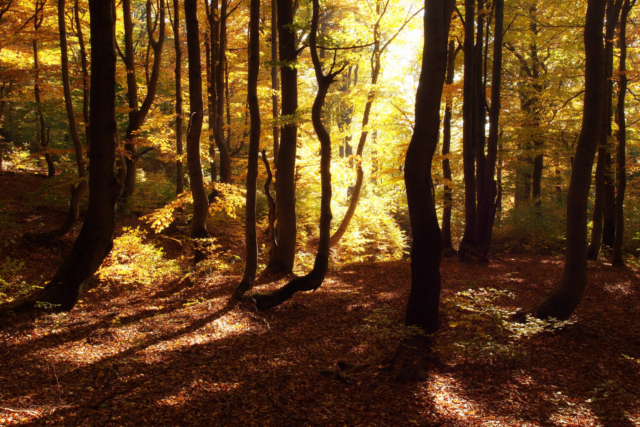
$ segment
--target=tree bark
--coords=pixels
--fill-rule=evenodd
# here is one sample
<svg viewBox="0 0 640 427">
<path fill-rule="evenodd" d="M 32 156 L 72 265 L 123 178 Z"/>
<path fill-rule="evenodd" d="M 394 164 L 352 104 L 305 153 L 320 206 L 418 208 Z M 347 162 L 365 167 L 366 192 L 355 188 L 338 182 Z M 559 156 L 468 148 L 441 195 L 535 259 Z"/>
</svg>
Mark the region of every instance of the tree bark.
<svg viewBox="0 0 640 427">
<path fill-rule="evenodd" d="M 584 35 L 586 59 L 585 68 L 585 89 L 582 126 L 573 163 L 569 190 L 567 198 L 567 221 L 565 266 L 560 284 L 546 300 L 531 311 L 537 318 L 547 318 L 551 317 L 561 320 L 568 319 L 583 297 L 587 279 L 587 204 L 591 181 L 592 170 L 595 154 L 603 128 L 603 116 L 601 108 L 604 95 L 604 81 L 605 69 L 604 65 L 603 22 L 605 7 L 605 2 L 600 0 L 588 0 Z"/>
<path fill-rule="evenodd" d="M 220 181 L 224 183 L 231 183 L 231 159 L 228 144 L 225 140 L 224 131 L 224 102 L 225 98 L 224 85 L 224 76 L 226 59 L 227 31 L 227 0 L 221 0 L 220 16 L 218 22 L 219 28 L 218 47 L 217 51 L 213 50 L 212 60 L 216 60 L 216 66 L 211 70 L 215 70 L 214 75 L 216 82 L 215 88 L 217 92 L 216 97 L 216 113 L 215 141 L 220 155 Z"/>
<path fill-rule="evenodd" d="M 494 42 L 491 89 L 491 104 L 489 116 L 490 129 L 487 147 L 487 156 L 485 162 L 484 180 L 482 196 L 478 203 L 478 249 L 485 258 L 488 254 L 498 201 L 500 197 L 497 183 L 494 177 L 495 173 L 498 149 L 499 121 L 501 107 L 500 103 L 502 64 L 503 19 L 504 11 L 504 0 L 495 0 L 494 6 L 495 16 Z"/>
<path fill-rule="evenodd" d="M 623 254 L 624 228 L 624 199 L 626 187 L 626 123 L 625 100 L 627 90 L 628 80 L 626 73 L 627 46 L 626 35 L 626 27 L 629 13 L 631 9 L 635 4 L 637 0 L 625 0 L 623 5 L 620 19 L 619 42 L 620 51 L 619 66 L 619 80 L 618 84 L 619 88 L 617 102 L 617 111 L 618 125 L 617 138 L 618 142 L 617 159 L 617 184 L 616 207 L 616 223 L 615 238 L 613 248 L 613 258 L 612 262 L 613 266 L 623 266 L 625 262 Z"/>
<path fill-rule="evenodd" d="M 147 87 L 147 93 L 141 106 L 139 106 L 137 81 L 135 67 L 135 55 L 133 43 L 133 26 L 131 18 L 131 0 L 123 0 L 123 19 L 125 34 L 125 53 L 123 59 L 127 73 L 128 105 L 130 110 L 128 116 L 129 120 L 125 137 L 125 148 L 129 153 L 125 160 L 127 164 L 127 175 L 125 179 L 125 186 L 122 197 L 125 201 L 135 193 L 137 170 L 137 163 L 139 158 L 137 150 L 137 141 L 139 132 L 154 101 L 157 90 L 162 56 L 162 52 L 165 35 L 165 11 L 164 0 L 159 0 L 158 13 L 159 28 L 158 39 L 155 39 L 151 5 L 151 0 L 146 1 L 146 23 L 150 46 L 154 54 L 154 61 Z"/>
<path fill-rule="evenodd" d="M 475 249 L 477 250 L 483 242 L 481 237 L 486 234 L 485 228 L 487 224 L 480 221 L 480 203 L 484 197 L 485 179 L 485 168 L 486 158 L 485 154 L 486 136 L 486 91 L 483 82 L 483 69 L 486 63 L 486 59 L 483 54 L 485 46 L 484 29 L 485 25 L 483 0 L 477 0 L 478 9 L 476 27 L 476 44 L 474 53 L 474 148 L 476 165 L 475 169 L 476 173 L 476 204 L 475 208 L 476 216 Z"/>
<path fill-rule="evenodd" d="M 183 101 L 182 86 L 181 82 L 182 78 L 182 47 L 180 37 L 180 9 L 179 0 L 173 0 L 174 19 L 173 24 L 175 56 L 176 56 L 175 73 L 176 110 L 176 146 L 178 158 L 176 162 L 177 177 L 176 194 L 181 194 L 184 190 L 184 175 L 182 158 L 183 152 Z"/>
<path fill-rule="evenodd" d="M 277 39 L 278 35 L 277 26 L 277 0 L 271 0 L 271 60 L 273 64 L 271 68 L 272 98 L 272 110 L 273 124 L 272 128 L 273 142 L 273 148 L 274 164 L 277 163 L 279 148 L 279 135 L 280 129 L 277 122 L 279 115 L 279 108 L 278 91 L 280 90 L 279 85 L 278 67 L 276 64 L 278 60 L 278 44 Z"/>
<path fill-rule="evenodd" d="M 190 117 L 186 138 L 187 152 L 187 165 L 194 206 L 194 212 L 191 227 L 191 237 L 195 239 L 210 238 L 209 234 L 206 228 L 206 222 L 209 204 L 205 188 L 200 156 L 200 141 L 203 119 L 202 82 L 202 76 L 197 5 L 196 0 L 185 0 L 184 4 L 187 39 L 188 63 Z M 203 255 L 196 250 L 196 262 L 202 259 Z"/>
<path fill-rule="evenodd" d="M 50 282 L 30 299 L 16 307 L 9 307 L 16 311 L 33 308 L 39 302 L 51 304 L 54 311 L 69 311 L 74 307 L 82 293 L 87 280 L 95 273 L 112 248 L 115 225 L 115 204 L 122 190 L 122 184 L 114 168 L 117 144 L 117 126 L 115 114 L 116 98 L 115 6 L 114 0 L 89 0 L 92 56 L 91 67 L 91 153 L 91 173 L 89 179 L 89 204 L 85 221 L 78 237 L 72 249 Z"/>
<path fill-rule="evenodd" d="M 256 208 L 258 161 L 261 126 L 259 103 L 257 91 L 260 62 L 260 27 L 260 0 L 251 0 L 250 7 L 248 67 L 248 88 L 247 99 L 249 106 L 251 120 L 246 190 L 246 227 L 245 231 L 246 253 L 246 261 L 243 278 L 231 298 L 239 299 L 249 290 L 253 288 L 258 262 L 258 250 L 256 226 Z"/>
<path fill-rule="evenodd" d="M 602 110 L 603 118 L 603 130 L 599 142 L 596 172 L 596 190 L 592 224 L 591 242 L 588 248 L 587 257 L 591 260 L 597 259 L 600 253 L 603 236 L 603 222 L 606 209 L 609 220 L 609 233 L 611 233 L 611 225 L 615 234 L 615 220 L 611 214 L 612 209 L 606 205 L 611 203 L 611 195 L 606 193 L 614 192 L 612 179 L 610 171 L 611 165 L 611 147 L 608 140 L 611 133 L 611 120 L 613 85 L 613 41 L 622 4 L 622 0 L 606 0 L 606 16 L 605 49 L 604 53 L 605 75 L 604 102 Z"/>
<path fill-rule="evenodd" d="M 312 271 L 306 275 L 294 279 L 281 288 L 268 294 L 257 294 L 255 298 L 258 309 L 269 309 L 283 303 L 292 297 L 296 292 L 305 291 L 314 291 L 321 286 L 328 270 L 328 266 L 330 243 L 330 230 L 332 217 L 331 208 L 331 140 L 321 118 L 325 99 L 330 86 L 335 80 L 336 76 L 342 72 L 346 65 L 337 71 L 333 70 L 333 64 L 329 73 L 325 75 L 322 68 L 322 64 L 318 55 L 316 44 L 319 16 L 319 0 L 313 0 L 313 13 L 309 39 L 309 43 L 318 89 L 312 108 L 312 123 L 321 145 L 321 205 L 319 234 L 320 234 L 318 250 Z M 283 85 L 286 81 L 283 76 Z M 333 63 L 335 66 L 335 55 Z"/>
<path fill-rule="evenodd" d="M 415 126 L 406 156 L 404 173 L 413 241 L 411 252 L 411 287 L 406 314 L 406 326 L 419 326 L 427 335 L 438 330 L 438 309 L 441 283 L 440 266 L 442 243 L 435 206 L 434 190 L 431 173 L 432 160 L 438 141 L 440 117 L 440 106 L 447 65 L 447 44 L 450 21 L 454 6 L 453 0 L 425 0 L 424 25 L 424 42 L 421 73 L 416 97 Z M 473 14 L 467 13 L 467 23 L 473 20 Z"/>
<path fill-rule="evenodd" d="M 446 258 L 456 256 L 456 252 L 452 245 L 451 228 L 451 215 L 453 200 L 453 190 L 451 185 L 452 179 L 452 175 L 449 158 L 451 135 L 452 101 L 450 97 L 447 97 L 445 111 L 443 127 L 442 159 L 443 177 L 445 178 L 444 193 L 444 203 L 442 223 L 442 234 L 443 256 Z M 449 85 L 453 84 L 455 71 L 455 59 L 459 50 L 456 48 L 454 40 L 450 40 L 448 46 L 446 84 Z"/>
<path fill-rule="evenodd" d="M 286 273 L 291 273 L 293 268 L 295 255 L 297 231 L 295 185 L 294 177 L 296 156 L 297 130 L 296 114 L 298 105 L 297 76 L 297 69 L 295 65 L 298 56 L 296 34 L 293 28 L 295 11 L 293 0 L 278 0 L 277 9 L 277 20 L 279 43 L 279 52 L 281 76 L 281 115 L 287 119 L 287 123 L 281 126 L 280 145 L 276 165 L 276 193 L 277 215 L 276 238 L 278 244 L 263 274 Z"/>
<path fill-rule="evenodd" d="M 475 239 L 476 231 L 476 192 L 474 131 L 475 127 L 474 116 L 475 95 L 474 90 L 474 33 L 475 23 L 474 18 L 475 0 L 465 0 L 465 25 L 464 48 L 464 75 L 463 98 L 463 169 L 465 204 L 465 224 L 463 237 L 458 250 L 458 255 L 461 261 L 468 261 L 469 253 L 474 250 L 476 243 Z"/>
</svg>

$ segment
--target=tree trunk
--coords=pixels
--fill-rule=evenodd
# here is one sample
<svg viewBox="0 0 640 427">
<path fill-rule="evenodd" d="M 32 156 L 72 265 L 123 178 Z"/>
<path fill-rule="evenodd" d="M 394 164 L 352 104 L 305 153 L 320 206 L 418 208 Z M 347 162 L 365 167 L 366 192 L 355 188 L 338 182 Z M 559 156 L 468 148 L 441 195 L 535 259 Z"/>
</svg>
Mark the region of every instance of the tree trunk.
<svg viewBox="0 0 640 427">
<path fill-rule="evenodd" d="M 451 135 L 452 100 L 447 96 L 443 127 L 442 159 L 443 177 L 445 178 L 444 193 L 444 203 L 442 223 L 442 234 L 443 256 L 446 258 L 456 256 L 456 252 L 452 245 L 451 228 L 451 213 L 453 201 L 453 193 L 451 184 L 452 180 L 452 175 L 449 158 Z M 456 49 L 454 40 L 450 40 L 448 46 L 446 84 L 449 85 L 453 84 L 455 69 L 455 60 L 458 50 Z"/>
<path fill-rule="evenodd" d="M 487 59 L 482 56 L 485 47 L 484 30 L 484 7 L 483 0 L 477 0 L 478 8 L 476 27 L 476 44 L 474 52 L 474 144 L 476 167 L 476 222 L 475 245 L 474 249 L 478 249 L 482 242 L 481 236 L 486 234 L 486 223 L 480 222 L 480 203 L 484 197 L 485 179 L 485 168 L 486 158 L 485 154 L 486 136 L 486 109 L 486 92 L 483 82 L 483 69 Z"/>
<path fill-rule="evenodd" d="M 80 181 L 76 187 L 72 186 L 70 206 L 70 211 L 66 221 L 57 232 L 55 237 L 54 242 L 61 238 L 69 232 L 79 217 L 79 206 L 81 198 L 87 188 L 88 184 L 86 178 L 86 173 L 82 145 L 79 136 L 73 107 L 71 91 L 69 80 L 69 68 L 65 14 L 65 0 L 58 0 L 58 19 L 60 42 L 62 79 L 66 111 L 69 123 L 71 137 L 74 147 L 76 156 L 76 160 Z"/>
<path fill-rule="evenodd" d="M 421 73 L 416 97 L 415 126 L 406 156 L 404 173 L 413 241 L 411 252 L 411 287 L 406 314 L 406 326 L 419 326 L 427 334 L 434 333 L 438 328 L 438 309 L 441 283 L 440 266 L 442 243 L 435 206 L 434 190 L 431 173 L 432 160 L 438 142 L 441 98 L 447 65 L 447 45 L 449 26 L 454 4 L 453 0 L 425 0 L 424 27 L 424 42 Z M 467 13 L 467 22 L 472 21 L 473 14 Z"/>
<path fill-rule="evenodd" d="M 612 187 L 612 182 L 609 171 L 611 162 L 610 155 L 610 147 L 608 139 L 611 134 L 611 119 L 613 84 L 611 79 L 613 75 L 613 40 L 622 3 L 623 0 L 606 0 L 606 22 L 604 61 L 605 72 L 604 103 L 601 110 L 603 117 L 603 128 L 598 147 L 598 157 L 596 171 L 596 190 L 592 224 L 593 224 L 590 244 L 588 248 L 587 258 L 591 260 L 597 259 L 601 249 L 603 234 L 603 222 L 605 209 L 607 186 Z M 614 221 L 609 211 L 609 219 Z M 615 222 L 613 225 L 615 231 Z"/>
<path fill-rule="evenodd" d="M 612 264 L 615 266 L 624 266 L 623 250 L 624 232 L 624 199 L 626 187 L 626 127 L 625 98 L 627 90 L 628 79 L 626 75 L 627 44 L 626 37 L 626 27 L 629 13 L 631 9 L 635 4 L 637 0 L 625 0 L 623 5 L 620 19 L 619 42 L 620 49 L 619 68 L 619 87 L 617 103 L 618 128 L 617 135 L 618 142 L 617 159 L 617 184 L 616 207 L 616 224 L 615 238 L 613 248 L 613 257 Z"/>
<path fill-rule="evenodd" d="M 248 90 L 247 97 L 251 118 L 246 190 L 246 229 L 245 233 L 246 249 L 246 261 L 243 278 L 231 298 L 240 299 L 242 295 L 253 287 L 258 263 L 258 250 L 256 226 L 256 208 L 258 161 L 261 125 L 259 103 L 257 89 L 260 64 L 260 27 L 260 0 L 251 0 L 250 8 L 248 68 Z"/>
<path fill-rule="evenodd" d="M 147 87 L 147 93 L 141 106 L 138 105 L 137 82 L 135 67 L 135 55 L 133 43 L 133 26 L 131 18 L 131 0 L 123 0 L 123 19 L 125 34 L 125 53 L 123 59 L 127 73 L 128 105 L 130 110 L 128 115 L 129 121 L 126 131 L 125 140 L 125 148 L 129 153 L 125 160 L 127 164 L 127 175 L 125 179 L 125 186 L 122 197 L 126 201 L 135 193 L 137 170 L 137 162 L 139 158 L 137 148 L 138 144 L 137 140 L 142 126 L 154 101 L 157 90 L 161 64 L 163 46 L 165 34 L 165 11 L 164 0 L 159 0 L 158 14 L 159 30 L 158 39 L 156 40 L 154 34 L 151 0 L 146 1 L 146 23 L 149 43 L 154 53 L 154 61 Z"/>
<path fill-rule="evenodd" d="M 231 183 L 231 161 L 229 148 L 224 135 L 224 114 L 223 116 L 225 95 L 224 88 L 224 76 L 226 59 L 227 13 L 228 0 L 221 0 L 221 7 L 219 13 L 219 28 L 218 49 L 212 51 L 212 60 L 216 61 L 216 66 L 211 69 L 215 71 L 213 75 L 216 81 L 215 87 L 217 92 L 216 97 L 216 115 L 215 138 L 216 145 L 220 154 L 220 181 L 224 183 Z"/>
<path fill-rule="evenodd" d="M 176 111 L 176 144 L 178 159 L 176 162 L 177 174 L 176 194 L 181 194 L 184 190 L 184 175 L 182 158 L 183 152 L 183 100 L 181 80 L 182 78 L 182 49 L 180 37 L 180 9 L 179 0 L 173 0 L 174 19 L 173 26 L 175 54 L 176 59 L 175 70 Z"/>
<path fill-rule="evenodd" d="M 91 174 L 89 180 L 89 203 L 86 218 L 80 233 L 72 249 L 50 282 L 31 299 L 12 309 L 16 311 L 33 308 L 38 303 L 52 304 L 51 308 L 56 311 L 69 311 L 75 306 L 87 281 L 97 270 L 112 248 L 115 225 L 115 204 L 123 188 L 114 168 L 117 144 L 117 125 L 115 116 L 116 96 L 115 8 L 114 0 L 89 0 L 92 56 L 91 69 L 91 151 L 93 155 L 91 159 Z"/>
<path fill-rule="evenodd" d="M 474 23 L 475 0 L 465 0 L 465 25 L 464 48 L 464 75 L 463 98 L 463 169 L 465 204 L 465 225 L 463 237 L 458 250 L 458 255 L 461 261 L 468 260 L 469 254 L 475 248 L 476 222 L 476 192 L 474 138 L 474 107 L 475 103 L 474 84 Z"/>
<path fill-rule="evenodd" d="M 318 29 L 319 13 L 319 0 L 313 0 L 313 14 L 309 38 L 309 43 L 318 89 L 312 108 L 312 123 L 321 145 L 321 205 L 319 235 L 319 245 L 313 269 L 309 274 L 294 279 L 281 288 L 268 294 L 255 295 L 257 309 L 268 309 L 276 306 L 290 299 L 296 292 L 305 291 L 314 291 L 321 286 L 328 270 L 328 266 L 330 243 L 330 230 L 332 217 L 331 210 L 331 139 L 321 119 L 325 99 L 330 85 L 335 81 L 335 77 L 343 71 L 344 66 L 339 70 L 334 72 L 332 67 L 328 74 L 324 74 L 316 46 L 316 37 Z M 283 75 L 283 85 L 286 80 Z M 333 64 L 335 65 L 335 56 Z"/>
<path fill-rule="evenodd" d="M 277 163 L 279 148 L 279 126 L 277 122 L 279 115 L 279 104 L 278 95 L 279 87 L 278 68 L 276 64 L 278 60 L 277 50 L 278 46 L 277 39 L 278 35 L 277 28 L 277 0 L 271 0 L 271 60 L 273 64 L 271 68 L 272 98 L 272 110 L 273 124 L 272 128 L 273 140 L 273 148 L 274 164 Z"/>
<path fill-rule="evenodd" d="M 287 65 L 280 65 L 281 75 L 281 90 L 282 116 L 287 117 L 290 121 L 281 127 L 280 145 L 276 165 L 276 193 L 277 215 L 276 238 L 278 244 L 263 274 L 272 274 L 280 272 L 291 273 L 293 269 L 296 245 L 297 226 L 296 211 L 295 182 L 294 178 L 295 170 L 297 135 L 297 124 L 295 117 L 298 105 L 297 78 L 297 68 L 288 66 L 297 60 L 297 44 L 295 31 L 293 25 L 295 12 L 293 0 L 278 0 L 277 9 L 278 20 L 279 52 L 280 61 Z"/>
<path fill-rule="evenodd" d="M 603 128 L 603 117 L 601 106 L 604 100 L 604 66 L 603 21 L 606 2 L 599 0 L 588 0 L 584 37 L 586 58 L 585 69 L 585 89 L 582 126 L 573 163 L 569 190 L 567 198 L 567 223 L 565 264 L 560 284 L 549 297 L 531 312 L 538 318 L 553 317 L 560 320 L 568 319 L 583 297 L 587 278 L 587 204 L 591 181 L 592 170 L 595 154 Z"/>
<path fill-rule="evenodd" d="M 497 184 L 494 178 L 497 158 L 499 129 L 501 79 L 502 69 L 502 52 L 504 0 L 495 0 L 494 6 L 495 14 L 494 46 L 491 91 L 491 104 L 489 116 L 490 127 L 484 177 L 485 182 L 482 197 L 479 201 L 478 214 L 478 249 L 485 258 L 488 254 L 499 196 Z"/>
<path fill-rule="evenodd" d="M 39 131 L 38 138 L 41 146 L 44 152 L 48 170 L 47 175 L 48 178 L 55 176 L 55 166 L 53 162 L 51 154 L 47 150 L 49 142 L 49 136 L 45 121 L 44 115 L 42 109 L 42 101 L 40 85 L 40 71 L 39 54 L 37 34 L 42 24 L 44 16 L 44 0 L 36 0 L 35 6 L 34 23 L 34 38 L 32 42 L 34 62 L 34 91 L 36 106 L 36 112 L 39 122 Z"/>
<path fill-rule="evenodd" d="M 186 137 L 187 153 L 187 165 L 194 206 L 194 212 L 191 227 L 191 237 L 195 239 L 210 238 L 209 234 L 206 228 L 206 221 L 208 214 L 208 198 L 205 190 L 200 155 L 200 139 L 203 120 L 202 77 L 198 19 L 197 14 L 197 0 L 184 0 L 187 39 L 188 65 L 190 118 Z M 202 254 L 196 251 L 196 262 L 202 259 Z"/>
<path fill-rule="evenodd" d="M 90 81 L 88 60 L 81 23 L 79 11 L 80 11 L 78 0 L 74 0 L 74 16 L 80 53 L 83 81 L 83 122 L 85 130 L 87 147 L 90 145 L 89 105 L 90 95 Z"/>
</svg>

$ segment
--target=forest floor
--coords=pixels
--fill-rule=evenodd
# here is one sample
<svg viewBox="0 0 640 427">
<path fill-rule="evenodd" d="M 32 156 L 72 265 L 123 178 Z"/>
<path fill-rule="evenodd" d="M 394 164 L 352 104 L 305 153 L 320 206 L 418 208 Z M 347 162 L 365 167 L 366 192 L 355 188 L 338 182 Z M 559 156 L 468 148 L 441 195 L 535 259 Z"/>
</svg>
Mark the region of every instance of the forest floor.
<svg viewBox="0 0 640 427">
<path fill-rule="evenodd" d="M 563 261 L 561 256 L 498 254 L 488 265 L 464 264 L 450 259 L 442 261 L 443 278 L 441 332 L 421 380 L 407 380 L 389 362 L 399 342 L 410 282 L 409 262 L 335 265 L 318 292 L 296 294 L 292 300 L 268 312 L 256 312 L 249 303 L 227 303 L 242 274 L 237 270 L 202 272 L 145 285 L 120 283 L 112 278 L 93 278 L 79 305 L 68 314 L 50 314 L 43 311 L 0 317 L 0 425 L 92 425 L 101 426 L 158 425 L 248 426 L 252 425 L 447 426 L 640 426 L 640 272 L 637 267 L 614 268 L 603 259 L 589 264 L 589 287 L 570 324 L 555 330 L 514 336 L 503 314 L 538 303 L 559 282 Z M 79 226 L 53 250 L 29 245 L 20 238 L 27 231 L 49 231 L 64 221 L 65 210 L 29 205 L 29 195 L 45 181 L 35 175 L 0 173 L 0 265 L 8 259 L 23 262 L 20 279 L 29 284 L 51 277 L 71 246 Z M 189 262 L 187 244 L 174 237 L 148 235 L 147 239 L 165 247 L 166 259 L 179 259 L 186 272 Z M 225 225 L 217 243 L 242 256 L 242 235 L 229 236 Z M 348 376 L 325 375 L 321 372 L 341 361 L 360 368 Z M 122 215 L 117 230 L 141 224 L 139 217 Z M 259 281 L 258 290 L 272 289 L 285 282 L 281 279 L 275 282 Z"/>
</svg>

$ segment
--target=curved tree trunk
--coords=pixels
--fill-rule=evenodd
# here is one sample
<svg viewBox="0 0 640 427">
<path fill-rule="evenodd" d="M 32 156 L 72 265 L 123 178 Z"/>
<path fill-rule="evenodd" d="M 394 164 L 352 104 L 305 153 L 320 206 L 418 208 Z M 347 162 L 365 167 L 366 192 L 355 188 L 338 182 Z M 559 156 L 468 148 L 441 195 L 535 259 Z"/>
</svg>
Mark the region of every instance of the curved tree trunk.
<svg viewBox="0 0 640 427">
<path fill-rule="evenodd" d="M 240 299 L 242 295 L 253 287 L 258 263 L 258 250 L 256 226 L 256 208 L 258 161 L 261 125 L 259 103 L 257 91 L 259 69 L 260 65 L 260 42 L 259 38 L 260 10 L 260 0 L 251 0 L 250 8 L 249 37 L 248 82 L 248 92 L 247 97 L 251 119 L 247 175 L 246 212 L 246 229 L 245 233 L 246 249 L 246 261 L 243 278 L 231 298 Z"/>
<path fill-rule="evenodd" d="M 620 49 L 619 68 L 619 87 L 617 103 L 618 128 L 617 135 L 618 142 L 617 161 L 617 184 L 616 207 L 616 225 L 615 238 L 613 248 L 613 258 L 612 262 L 613 266 L 624 266 L 623 250 L 622 250 L 624 238 L 624 199 L 626 187 L 626 127 L 625 98 L 627 89 L 628 81 L 626 74 L 627 45 L 626 36 L 626 27 L 629 13 L 631 9 L 635 4 L 637 0 L 625 0 L 623 5 L 620 19 L 619 42 Z"/>
<path fill-rule="evenodd" d="M 92 59 L 91 68 L 91 151 L 93 155 L 91 159 L 91 174 L 89 180 L 89 203 L 86 218 L 80 233 L 72 249 L 50 282 L 33 298 L 13 309 L 18 310 L 33 308 L 37 302 L 52 304 L 51 308 L 57 311 L 69 311 L 75 306 L 87 281 L 97 270 L 112 248 L 115 225 L 115 205 L 123 187 L 114 168 L 116 158 L 117 136 L 117 126 L 115 114 L 116 98 L 115 6 L 114 0 L 90 0 L 91 44 Z"/>
<path fill-rule="evenodd" d="M 282 105 L 281 114 L 290 120 L 281 127 L 280 143 L 276 166 L 276 193 L 277 215 L 276 238 L 278 244 L 271 256 L 263 274 L 291 273 L 294 265 L 297 231 L 295 185 L 294 175 L 295 171 L 297 135 L 297 124 L 295 117 L 298 105 L 297 78 L 297 68 L 286 65 L 281 65 L 281 101 Z M 297 60 L 297 45 L 296 34 L 293 28 L 295 9 L 294 0 L 278 0 L 277 9 L 278 20 L 279 54 L 280 61 L 286 64 L 293 63 Z"/>
<path fill-rule="evenodd" d="M 419 326 L 427 335 L 438 330 L 438 309 L 441 283 L 440 264 L 442 249 L 442 241 L 435 208 L 434 189 L 431 174 L 432 159 L 438 142 L 441 98 L 447 65 L 447 44 L 450 20 L 455 3 L 451 0 L 425 0 L 424 27 L 425 40 L 423 49 L 422 68 L 416 98 L 416 123 L 406 156 L 404 173 L 413 241 L 411 252 L 411 289 L 407 306 L 406 319 L 406 326 Z M 467 15 L 467 19 L 473 15 Z"/>
<path fill-rule="evenodd" d="M 206 221 L 208 214 L 208 200 L 205 188 L 200 156 L 200 141 L 203 119 L 202 82 L 202 76 L 197 5 L 196 0 L 185 0 L 184 6 L 187 36 L 189 89 L 189 102 L 191 110 L 186 140 L 187 150 L 187 165 L 194 206 L 194 212 L 191 227 L 191 237 L 197 239 L 210 237 L 206 227 Z M 196 263 L 203 258 L 203 254 L 196 250 Z"/>
<path fill-rule="evenodd" d="M 176 144 L 178 159 L 176 162 L 177 174 L 176 194 L 181 194 L 184 190 L 184 175 L 182 158 L 183 152 L 183 98 L 181 81 L 182 79 L 182 49 L 180 37 L 180 7 L 179 0 L 173 0 L 174 19 L 173 24 L 174 42 L 176 62 L 175 67 L 176 115 Z"/>
<path fill-rule="evenodd" d="M 158 13 L 160 17 L 156 17 L 159 28 L 158 40 L 154 37 L 155 26 L 152 22 L 153 18 L 151 4 L 151 0 L 146 1 L 146 25 L 150 45 L 154 53 L 154 61 L 147 87 L 147 93 L 141 106 L 138 105 L 138 95 L 137 78 L 135 68 L 135 55 L 133 43 L 133 26 L 131 16 L 131 0 L 123 0 L 123 19 L 125 34 L 125 52 L 123 58 L 127 72 L 127 80 L 129 112 L 129 122 L 126 130 L 125 141 L 125 148 L 130 154 L 125 160 L 127 165 L 127 173 L 122 198 L 126 200 L 134 194 L 136 185 L 138 155 L 137 140 L 139 132 L 154 101 L 157 90 L 162 56 L 162 52 L 165 35 L 165 11 L 164 0 L 159 0 Z"/>
<path fill-rule="evenodd" d="M 328 270 L 330 231 L 332 217 L 331 210 L 331 139 L 322 121 L 322 110 L 329 87 L 335 81 L 335 77 L 343 71 L 344 66 L 339 70 L 334 72 L 332 68 L 327 75 L 324 74 L 316 46 L 316 39 L 319 17 L 319 0 L 313 0 L 313 14 L 309 38 L 309 43 L 318 87 L 318 91 L 312 107 L 312 122 L 321 146 L 321 199 L 320 234 L 319 245 L 313 269 L 309 274 L 294 279 L 281 288 L 271 293 L 255 295 L 257 309 L 268 309 L 276 306 L 290 299 L 296 292 L 305 291 L 314 291 L 321 286 Z"/>
<path fill-rule="evenodd" d="M 451 185 L 452 179 L 452 175 L 449 158 L 451 135 L 452 101 L 450 97 L 447 96 L 443 126 L 442 160 L 443 176 L 445 178 L 444 193 L 444 202 L 442 224 L 442 236 L 443 256 L 446 258 L 456 256 L 456 251 L 453 247 L 451 233 L 451 213 L 453 201 L 453 190 Z M 446 85 L 453 85 L 455 70 L 455 61 L 459 48 L 456 48 L 454 39 L 449 41 L 447 56 L 447 64 Z"/>
<path fill-rule="evenodd" d="M 595 154 L 603 128 L 603 115 L 600 107 L 604 101 L 605 71 L 604 67 L 603 22 L 605 7 L 605 2 L 600 0 L 588 0 L 584 37 L 586 58 L 585 69 L 585 89 L 582 126 L 573 163 L 569 190 L 567 198 L 567 221 L 565 266 L 560 284 L 549 297 L 531 312 L 538 318 L 553 317 L 560 320 L 568 319 L 583 297 L 587 278 L 587 204 L 591 181 L 592 170 Z"/>
</svg>

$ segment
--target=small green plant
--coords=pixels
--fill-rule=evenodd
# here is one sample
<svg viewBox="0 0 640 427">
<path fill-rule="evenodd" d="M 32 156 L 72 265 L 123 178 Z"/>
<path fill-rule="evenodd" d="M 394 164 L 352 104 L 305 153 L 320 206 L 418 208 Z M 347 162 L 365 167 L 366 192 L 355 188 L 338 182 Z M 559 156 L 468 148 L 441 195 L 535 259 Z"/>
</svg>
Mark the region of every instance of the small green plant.
<svg viewBox="0 0 640 427">
<path fill-rule="evenodd" d="M 398 311 L 386 306 L 381 308 L 373 309 L 369 315 L 363 319 L 365 323 L 354 327 L 354 332 L 360 334 L 365 339 L 360 345 L 370 345 L 381 350 L 373 353 L 375 357 L 389 353 L 390 346 L 395 345 L 401 340 L 408 339 L 418 335 L 425 335 L 424 331 L 420 328 L 416 326 L 405 326 L 398 321 Z"/>
<path fill-rule="evenodd" d="M 30 293 L 36 289 L 40 289 L 39 283 L 35 284 L 28 284 L 23 278 L 20 273 L 24 266 L 24 262 L 19 262 L 8 257 L 0 266 L 0 303 L 10 303 Z"/>
</svg>

